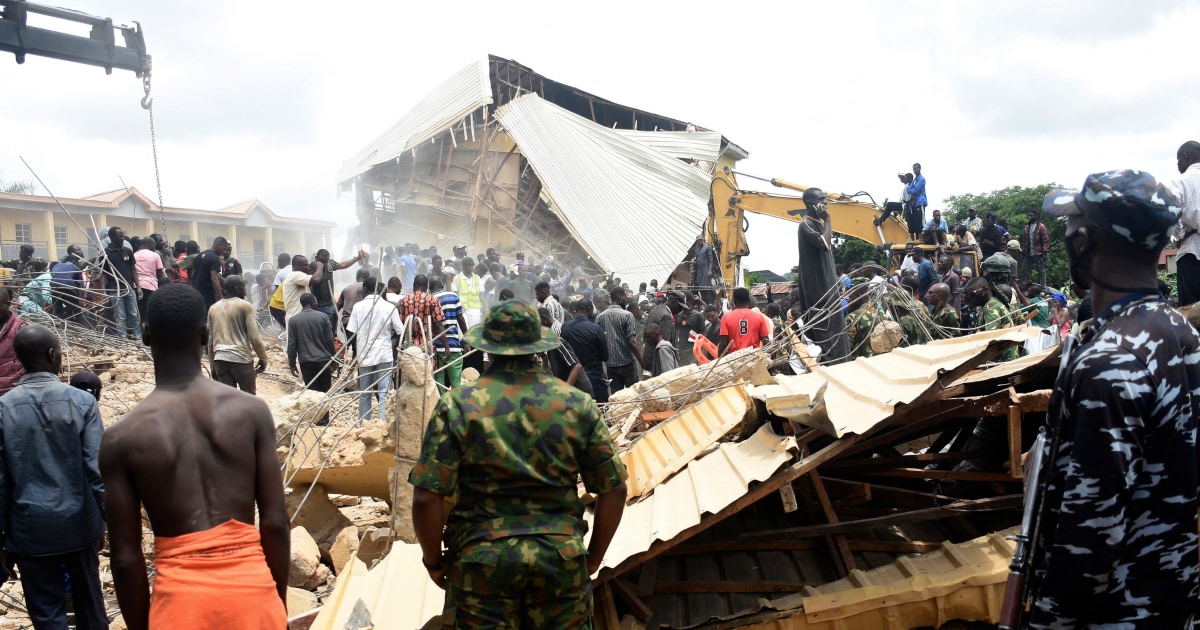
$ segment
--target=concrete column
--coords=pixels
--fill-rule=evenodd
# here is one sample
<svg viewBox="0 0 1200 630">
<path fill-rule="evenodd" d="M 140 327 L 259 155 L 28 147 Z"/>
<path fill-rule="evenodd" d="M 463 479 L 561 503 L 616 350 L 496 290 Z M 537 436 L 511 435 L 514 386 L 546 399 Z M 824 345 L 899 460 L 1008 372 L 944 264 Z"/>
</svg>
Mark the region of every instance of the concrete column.
<svg viewBox="0 0 1200 630">
<path fill-rule="evenodd" d="M 269 263 L 276 264 L 276 256 L 274 252 L 273 231 L 271 227 L 267 226 L 264 230 L 265 235 L 264 240 L 265 254 Z"/>
<path fill-rule="evenodd" d="M 301 254 L 307 257 L 311 255 L 307 248 L 306 237 L 306 233 L 302 230 L 297 230 L 298 238 L 298 243 L 299 251 L 295 252 L 295 254 Z"/>
<path fill-rule="evenodd" d="M 236 258 L 238 257 L 238 248 L 237 225 L 229 225 L 229 233 L 227 237 L 231 244 L 231 251 L 230 256 Z"/>
<path fill-rule="evenodd" d="M 48 233 L 46 257 L 48 261 L 53 261 L 57 259 L 58 253 L 54 232 L 55 223 L 54 218 L 54 213 L 48 210 L 43 213 L 44 228 Z"/>
<path fill-rule="evenodd" d="M 102 231 L 108 226 L 108 216 L 104 214 L 100 214 L 95 217 L 95 228 L 97 231 L 98 242 L 92 245 L 99 249 L 103 249 L 103 241 L 108 235 Z M 85 233 L 91 226 L 84 222 Z"/>
<path fill-rule="evenodd" d="M 191 221 L 189 224 L 190 236 L 190 240 L 194 240 L 199 242 L 199 230 L 197 221 Z M 200 242 L 201 249 L 204 250 L 204 244 Z"/>
</svg>

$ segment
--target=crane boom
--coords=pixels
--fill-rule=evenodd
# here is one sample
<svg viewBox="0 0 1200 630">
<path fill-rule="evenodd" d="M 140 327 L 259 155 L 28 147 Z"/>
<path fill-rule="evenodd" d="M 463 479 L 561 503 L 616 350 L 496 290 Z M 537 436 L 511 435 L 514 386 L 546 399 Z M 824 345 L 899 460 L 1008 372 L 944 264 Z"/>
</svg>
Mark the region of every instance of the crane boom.
<svg viewBox="0 0 1200 630">
<path fill-rule="evenodd" d="M 151 71 L 151 57 L 147 54 L 142 29 L 136 22 L 134 27 L 113 24 L 112 19 L 98 17 L 72 10 L 29 3 L 25 0 L 0 0 L 0 52 L 13 52 L 18 64 L 24 63 L 26 55 L 30 54 L 101 67 L 109 74 L 115 69 L 133 71 L 139 78 Z M 85 37 L 28 25 L 29 13 L 87 25 L 91 27 L 89 36 Z M 124 45 L 117 45 L 115 31 L 120 31 Z"/>
</svg>

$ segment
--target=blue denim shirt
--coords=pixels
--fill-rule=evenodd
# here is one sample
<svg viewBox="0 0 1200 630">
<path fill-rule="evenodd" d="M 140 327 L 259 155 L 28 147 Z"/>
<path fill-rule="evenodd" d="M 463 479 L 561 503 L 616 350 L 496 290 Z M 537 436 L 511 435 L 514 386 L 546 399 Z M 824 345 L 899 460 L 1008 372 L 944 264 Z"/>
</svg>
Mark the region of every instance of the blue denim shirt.
<svg viewBox="0 0 1200 630">
<path fill-rule="evenodd" d="M 18 556 L 48 556 L 75 551 L 93 546 L 104 533 L 103 499 L 104 491 L 97 462 L 103 429 L 97 402 L 92 395 L 64 384 L 54 374 L 40 372 L 23 376 L 15 388 L 0 398 L 0 525 L 7 550 Z"/>
</svg>

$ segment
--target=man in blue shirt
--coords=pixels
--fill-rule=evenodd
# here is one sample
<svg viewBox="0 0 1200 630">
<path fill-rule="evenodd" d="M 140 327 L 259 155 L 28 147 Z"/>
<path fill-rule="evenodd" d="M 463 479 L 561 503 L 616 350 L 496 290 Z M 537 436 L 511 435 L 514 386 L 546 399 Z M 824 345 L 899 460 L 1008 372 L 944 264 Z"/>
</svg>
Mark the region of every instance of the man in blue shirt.
<svg viewBox="0 0 1200 630">
<path fill-rule="evenodd" d="M 412 293 L 414 281 L 417 274 L 417 261 L 414 255 L 417 246 L 411 244 L 407 244 L 402 249 L 403 255 L 398 258 L 397 262 L 401 267 L 402 293 L 405 295 Z"/>
<path fill-rule="evenodd" d="M 54 294 L 55 308 L 55 314 L 66 319 L 73 319 L 80 311 L 79 299 L 83 286 L 83 275 L 80 265 L 83 258 L 82 249 L 77 245 L 72 245 L 67 248 L 67 253 L 62 260 L 51 267 L 51 287 Z"/>
<path fill-rule="evenodd" d="M 946 221 L 942 219 L 940 210 L 933 210 L 932 219 L 927 222 L 924 226 L 922 234 L 922 241 L 926 244 L 944 246 L 947 244 L 947 240 L 948 226 Z"/>
<path fill-rule="evenodd" d="M 14 350 L 26 373 L 16 387 L 0 398 L 0 529 L 3 535 L 3 566 L 11 573 L 14 563 L 19 569 L 27 608 L 34 628 L 67 628 L 66 591 L 69 582 L 77 628 L 108 628 L 108 622 L 99 579 L 98 553 L 105 530 L 103 510 L 104 488 L 98 465 L 103 428 L 96 397 L 59 381 L 62 357 L 58 339 L 50 329 L 32 324 L 16 332 Z"/>
<path fill-rule="evenodd" d="M 911 213 L 908 223 L 912 239 L 917 240 L 919 235 L 913 226 L 920 226 L 924 224 L 924 212 L 927 205 L 926 181 L 921 172 L 921 167 L 920 163 L 914 163 L 912 169 L 914 176 L 913 180 L 907 184 L 905 191 L 911 196 Z"/>
<path fill-rule="evenodd" d="M 913 261 L 918 265 L 918 271 L 917 275 L 918 285 L 918 297 L 923 299 L 930 287 L 939 281 L 939 277 L 932 262 L 926 258 L 923 251 L 918 248 L 914 248 L 912 254 Z"/>
</svg>

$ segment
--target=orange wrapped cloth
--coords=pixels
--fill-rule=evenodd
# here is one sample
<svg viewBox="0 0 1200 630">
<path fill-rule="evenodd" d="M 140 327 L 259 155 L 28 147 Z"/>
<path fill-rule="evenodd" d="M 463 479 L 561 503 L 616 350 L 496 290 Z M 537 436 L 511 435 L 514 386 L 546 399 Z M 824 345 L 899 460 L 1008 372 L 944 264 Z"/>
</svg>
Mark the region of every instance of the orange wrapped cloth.
<svg viewBox="0 0 1200 630">
<path fill-rule="evenodd" d="M 150 629 L 207 629 L 284 630 L 287 625 L 287 614 L 265 559 L 258 530 L 253 525 L 232 520 L 208 530 L 172 537 L 155 537 L 155 576 L 149 619 Z"/>
</svg>

